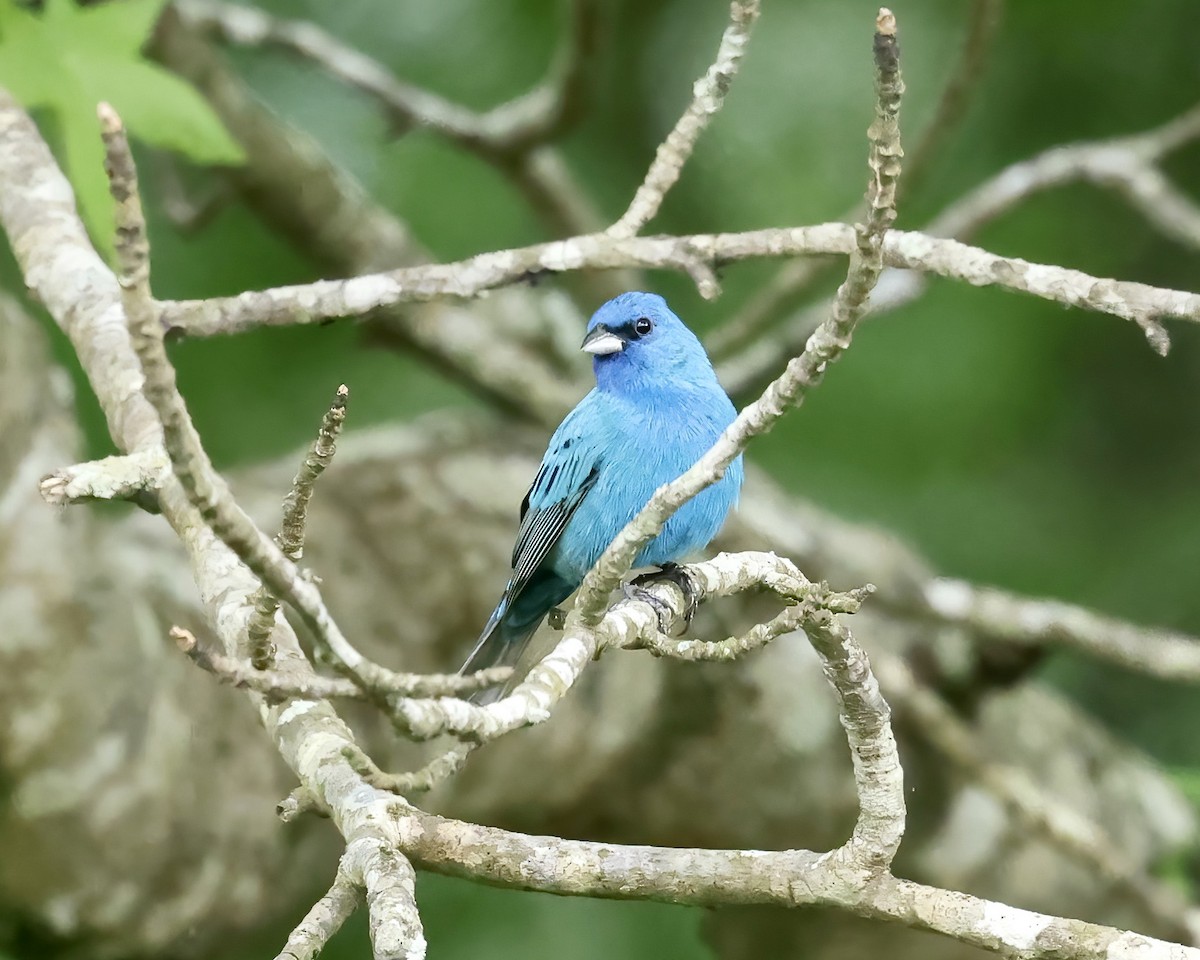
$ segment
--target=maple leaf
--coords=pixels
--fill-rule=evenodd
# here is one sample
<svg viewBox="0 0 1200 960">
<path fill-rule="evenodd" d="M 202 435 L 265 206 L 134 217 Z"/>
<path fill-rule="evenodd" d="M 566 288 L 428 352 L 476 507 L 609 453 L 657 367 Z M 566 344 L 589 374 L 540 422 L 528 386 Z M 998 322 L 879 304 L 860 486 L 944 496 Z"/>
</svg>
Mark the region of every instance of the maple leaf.
<svg viewBox="0 0 1200 960">
<path fill-rule="evenodd" d="M 40 15 L 18 5 L 14 0 L 0 0 L 0 82 L 27 108 L 40 111 L 53 128 L 52 140 L 75 191 L 80 212 L 98 248 L 111 254 L 113 238 L 113 211 L 103 167 L 104 156 L 95 106 L 104 100 L 116 107 L 132 137 L 148 144 L 176 151 L 201 164 L 234 165 L 244 161 L 243 153 L 204 99 L 188 83 L 144 57 L 141 50 L 166 0 L 117 0 L 84 8 L 69 0 L 47 0 Z"/>
</svg>

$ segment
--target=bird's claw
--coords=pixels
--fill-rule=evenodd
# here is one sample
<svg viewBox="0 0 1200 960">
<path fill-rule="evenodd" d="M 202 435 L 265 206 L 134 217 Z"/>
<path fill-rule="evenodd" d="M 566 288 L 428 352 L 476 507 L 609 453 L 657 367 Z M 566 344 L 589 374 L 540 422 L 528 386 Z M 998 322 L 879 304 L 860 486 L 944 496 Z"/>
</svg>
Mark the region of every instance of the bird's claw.
<svg viewBox="0 0 1200 960">
<path fill-rule="evenodd" d="M 655 572 L 644 574 L 634 579 L 624 586 L 626 596 L 649 603 L 655 609 L 662 624 L 668 624 L 672 620 L 674 612 L 667 604 L 652 593 L 642 588 L 641 584 L 650 584 L 664 579 L 676 585 L 684 596 L 685 604 L 683 614 L 685 625 L 690 624 L 698 609 L 699 603 L 698 591 L 691 577 L 684 568 L 674 563 L 665 563 Z"/>
</svg>

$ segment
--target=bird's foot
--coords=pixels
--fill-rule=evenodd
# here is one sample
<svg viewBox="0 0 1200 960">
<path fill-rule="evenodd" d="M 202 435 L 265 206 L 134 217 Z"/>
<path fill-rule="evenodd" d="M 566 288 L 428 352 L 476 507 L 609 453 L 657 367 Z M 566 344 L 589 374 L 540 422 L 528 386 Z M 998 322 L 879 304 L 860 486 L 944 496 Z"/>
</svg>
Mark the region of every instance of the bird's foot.
<svg viewBox="0 0 1200 960">
<path fill-rule="evenodd" d="M 680 565 L 673 563 L 665 563 L 655 572 L 641 575 L 625 585 L 624 590 L 627 596 L 649 603 L 656 611 L 662 624 L 670 623 L 673 618 L 673 611 L 667 604 L 652 593 L 644 589 L 642 585 L 664 580 L 668 581 L 676 585 L 684 596 L 685 604 L 683 615 L 685 626 L 691 622 L 699 606 L 698 589 L 690 576 Z"/>
</svg>

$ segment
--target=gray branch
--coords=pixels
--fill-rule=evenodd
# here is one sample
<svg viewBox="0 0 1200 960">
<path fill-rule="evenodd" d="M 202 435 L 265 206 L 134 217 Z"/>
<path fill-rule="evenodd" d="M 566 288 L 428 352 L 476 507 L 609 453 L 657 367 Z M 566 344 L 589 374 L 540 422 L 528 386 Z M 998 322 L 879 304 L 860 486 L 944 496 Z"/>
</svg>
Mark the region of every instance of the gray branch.
<svg viewBox="0 0 1200 960">
<path fill-rule="evenodd" d="M 863 915 L 893 918 L 1014 956 L 1197 956 L 1196 951 L 1116 930 L 1018 910 L 990 901 L 894 879 L 888 870 L 904 828 L 904 792 L 887 710 L 864 654 L 833 613 L 858 601 L 845 596 L 805 607 L 802 620 L 838 696 L 854 766 L 861 814 L 848 842 L 831 853 L 621 847 L 525 836 L 428 815 L 376 786 L 353 757 L 362 752 L 350 731 L 325 700 L 292 698 L 273 706 L 253 697 L 276 746 L 314 802 L 327 809 L 347 844 L 346 876 L 366 889 L 376 956 L 423 957 L 424 943 L 412 896 L 412 871 L 405 854 L 421 864 L 474 877 L 567 893 L 615 893 L 700 902 L 833 903 Z M 308 625 L 352 672 L 365 663 L 330 619 L 319 594 L 243 513 L 209 465 L 185 411 L 162 347 L 157 305 L 150 300 L 144 230 L 136 204 L 136 184 L 114 116 L 105 115 L 119 221 L 123 226 L 121 290 L 88 246 L 71 208 L 70 194 L 31 125 L 11 101 L 0 100 L 0 172 L 0 183 L 21 183 L 19 190 L 0 190 L 0 219 L 9 233 L 28 281 L 69 335 L 93 383 L 119 446 L 132 453 L 165 446 L 174 470 L 158 484 L 157 504 L 189 552 L 210 620 L 228 655 L 242 644 L 256 580 L 231 557 L 227 547 L 302 614 Z M 889 129 L 887 65 L 894 20 L 882 10 L 877 31 L 881 112 L 873 131 L 873 215 L 853 239 L 851 269 L 823 338 L 799 359 L 818 366 L 786 373 L 774 397 L 768 394 L 758 431 L 818 377 L 845 347 L 883 265 L 898 147 Z M 604 635 L 612 646 L 638 647 L 663 630 L 649 606 L 628 603 L 587 619 L 581 638 L 569 634 L 532 675 L 582 666 Z M 480 726 L 523 704 L 516 694 L 481 712 L 453 701 L 418 707 L 460 733 L 491 733 Z M 779 584 L 779 564 L 729 554 L 712 562 L 713 576 Z M 304 663 L 295 637 L 280 624 L 281 665 Z M 690 250 L 680 255 L 678 266 L 698 273 L 695 262 L 714 262 Z M 542 720 L 535 688 L 521 721 Z M 813 585 L 799 582 L 789 590 L 813 600 Z"/>
</svg>

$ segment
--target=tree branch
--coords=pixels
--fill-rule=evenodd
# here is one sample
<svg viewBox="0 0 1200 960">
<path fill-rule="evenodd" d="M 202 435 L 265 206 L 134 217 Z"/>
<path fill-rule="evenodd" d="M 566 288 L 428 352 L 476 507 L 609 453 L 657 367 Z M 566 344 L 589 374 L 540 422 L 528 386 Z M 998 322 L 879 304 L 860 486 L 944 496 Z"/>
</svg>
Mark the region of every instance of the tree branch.
<svg viewBox="0 0 1200 960">
<path fill-rule="evenodd" d="M 42 478 L 38 490 L 48 504 L 59 506 L 91 500 L 138 500 L 147 495 L 152 501 L 163 474 L 170 466 L 162 448 L 147 448 L 132 454 L 107 457 L 62 468 Z"/>
<path fill-rule="evenodd" d="M 645 225 L 655 217 L 667 193 L 676 183 L 700 136 L 721 107 L 743 58 L 751 30 L 760 13 L 759 0 L 733 0 L 730 7 L 730 22 L 723 35 L 714 61 L 704 76 L 695 83 L 691 102 L 673 129 L 658 148 L 651 166 L 624 214 L 606 232 L 617 239 L 635 237 Z"/>
<path fill-rule="evenodd" d="M 1117 840 L 1084 815 L 1048 795 L 1026 771 L 1013 765 L 1002 765 L 989 759 L 984 746 L 966 723 L 933 690 L 919 684 L 901 658 L 888 654 L 876 658 L 876 670 L 898 712 L 919 728 L 922 737 L 971 780 L 976 781 L 1012 811 L 1019 823 L 1043 836 L 1077 862 L 1107 878 L 1123 895 L 1137 901 L 1175 936 L 1196 945 L 1200 937 L 1200 910 L 1189 905 L 1179 893 L 1137 866 L 1125 856 Z"/>
<path fill-rule="evenodd" d="M 354 883 L 347 871 L 347 858 L 344 854 L 339 865 L 336 877 L 330 888 L 313 906 L 289 936 L 283 948 L 274 960 L 313 960 L 323 949 L 358 907 L 362 898 L 359 886 Z"/>
<path fill-rule="evenodd" d="M 1199 104 L 1165 124 L 1137 135 L 1055 147 L 1006 168 L 946 208 L 924 228 L 924 235 L 967 240 L 980 229 L 1039 192 L 1082 180 L 1117 192 L 1169 238 L 1195 247 L 1200 237 L 1200 209 L 1167 180 L 1157 165 L 1167 154 L 1200 137 L 1200 108 Z M 825 303 L 816 303 L 800 310 L 772 336 L 751 344 L 720 366 L 723 381 L 734 395 L 752 391 L 788 356 L 807 340 L 824 315 Z M 733 322 L 717 330 L 708 343 L 726 353 L 764 327 L 776 312 L 812 279 L 819 268 L 799 261 L 782 269 Z M 875 310 L 876 314 L 904 306 L 926 292 L 927 273 L 940 271 L 918 268 L 916 273 L 884 276 Z M 1160 352 L 1167 346 L 1162 330 L 1152 324 L 1142 327 L 1153 347 Z M 995 269 L 1006 272 L 1011 267 L 994 262 Z"/>
<path fill-rule="evenodd" d="M 686 270 L 695 262 L 725 263 L 754 258 L 852 253 L 855 243 L 855 229 L 842 223 L 764 230 L 743 233 L 621 239 L 596 235 L 484 254 L 454 263 L 408 268 L 341 281 L 322 281 L 200 301 L 166 301 L 162 305 L 166 325 L 194 336 L 235 333 L 265 325 L 289 325 L 363 314 L 383 306 L 448 297 L 472 297 L 539 273 L 626 267 Z M 1164 344 L 1160 318 L 1200 322 L 1200 294 L 1092 276 L 1081 271 L 1001 256 L 952 240 L 893 229 L 883 243 L 884 265 L 940 275 L 978 286 L 997 286 L 1068 305 L 1135 321 L 1161 353 Z"/>
<path fill-rule="evenodd" d="M 902 776 L 887 710 L 865 655 L 832 611 L 856 606 L 859 595 L 830 595 L 775 557 L 722 556 L 695 571 L 702 590 L 735 592 L 762 583 L 800 604 L 806 629 L 837 695 L 854 765 L 861 811 L 850 839 L 831 854 L 620 847 L 524 836 L 431 817 L 373 785 L 352 735 L 325 700 L 298 698 L 260 707 L 267 729 L 313 801 L 326 809 L 346 840 L 345 876 L 365 888 L 376 957 L 422 957 L 425 949 L 412 891 L 412 869 L 404 854 L 424 865 L 487 880 L 567 893 L 659 897 L 695 902 L 833 903 L 865 915 L 895 918 L 1014 956 L 1196 957 L 1197 952 L 1105 928 L 1054 918 L 898 880 L 889 871 L 906 822 Z M 199 584 L 227 653 L 236 650 L 244 634 L 254 579 L 229 556 L 226 546 L 276 594 L 287 601 L 365 692 L 376 694 L 366 662 L 340 633 L 318 591 L 245 515 L 213 470 L 185 410 L 163 347 L 159 308 L 150 298 L 147 250 L 131 161 L 115 113 L 102 111 L 122 238 L 122 311 L 112 279 L 87 246 L 57 172 L 20 110 L 0 98 L 0 167 L 30 164 L 37 190 L 0 191 L 0 213 L 31 286 L 40 291 L 75 343 L 121 446 L 131 451 L 155 446 L 160 436 L 174 470 L 160 485 L 158 501 L 192 555 Z M 872 128 L 867 222 L 851 234 L 850 268 L 828 319 L 785 373 L 689 473 L 659 491 L 589 578 L 563 640 L 510 697 L 484 709 L 456 701 L 387 701 L 415 737 L 447 731 L 481 740 L 541 719 L 594 653 L 608 645 L 636 647 L 665 629 L 653 607 L 629 600 L 600 615 L 610 587 L 674 508 L 715 479 L 755 434 L 766 429 L 822 377 L 827 366 L 844 352 L 886 260 L 900 150 L 896 118 L 901 90 L 891 14 L 881 9 L 876 34 L 877 116 Z M 65 291 L 54 291 L 47 261 L 80 269 Z M 304 662 L 294 638 L 281 623 L 281 648 L 291 661 Z M 681 251 L 677 266 L 698 273 L 696 249 Z"/>
<path fill-rule="evenodd" d="M 923 587 L 924 611 L 942 622 L 966 626 L 974 632 L 992 639 L 1027 646 L 1053 644 L 1066 646 L 1144 674 L 1166 680 L 1193 683 L 1200 682 L 1200 639 L 1185 634 L 1139 626 L 1061 601 L 1029 598 L 951 578 L 934 578 Z"/>
<path fill-rule="evenodd" d="M 545 79 L 526 93 L 481 114 L 398 78 L 384 65 L 343 42 L 313 23 L 280 19 L 254 8 L 213 0 L 181 0 L 175 5 L 190 27 L 217 34 L 228 43 L 253 47 L 276 47 L 309 60 L 330 75 L 371 97 L 385 110 L 396 132 L 402 132 L 414 126 L 428 128 L 496 167 L 516 185 L 557 235 L 597 230 L 600 225 L 600 216 L 551 143 L 582 116 L 588 76 L 597 46 L 599 11 L 596 0 L 569 0 L 567 35 Z"/>
<path fill-rule="evenodd" d="M 336 451 L 336 442 L 345 418 L 349 389 L 344 384 L 339 386 L 332 404 L 323 416 L 317 437 L 305 457 L 283 504 L 283 518 L 275 542 L 293 563 L 298 563 L 303 555 L 307 509 L 316 481 L 330 463 Z M 270 639 L 279 607 L 279 600 L 263 588 L 255 596 L 253 613 L 247 624 L 247 641 L 252 665 L 259 670 L 267 670 L 275 658 Z"/>
<path fill-rule="evenodd" d="M 257 668 L 253 665 L 203 647 L 191 632 L 175 625 L 169 633 L 182 652 L 198 666 L 231 686 L 256 692 L 276 701 L 296 698 L 311 699 L 367 699 L 367 694 L 360 686 L 347 679 L 326 677 L 311 671 L 291 670 L 285 673 Z M 406 697 L 460 696 L 503 682 L 509 678 L 512 668 L 496 667 L 470 674 L 416 674 L 390 673 L 379 685 L 386 693 Z"/>
</svg>

